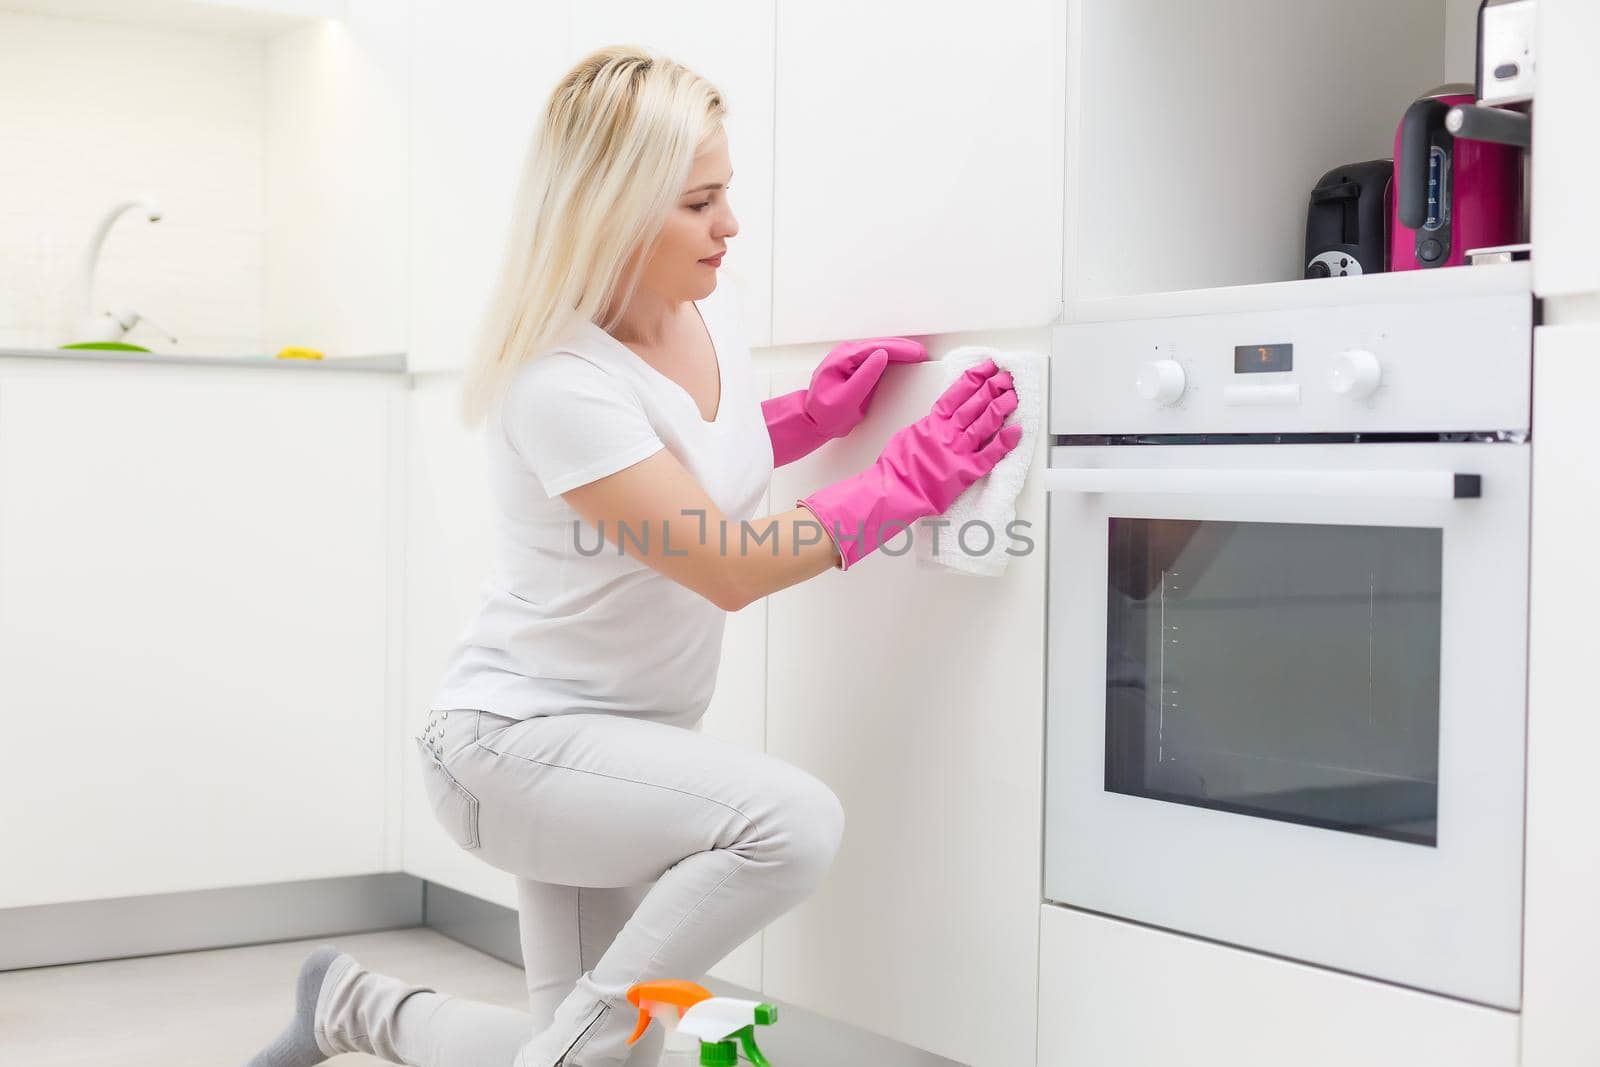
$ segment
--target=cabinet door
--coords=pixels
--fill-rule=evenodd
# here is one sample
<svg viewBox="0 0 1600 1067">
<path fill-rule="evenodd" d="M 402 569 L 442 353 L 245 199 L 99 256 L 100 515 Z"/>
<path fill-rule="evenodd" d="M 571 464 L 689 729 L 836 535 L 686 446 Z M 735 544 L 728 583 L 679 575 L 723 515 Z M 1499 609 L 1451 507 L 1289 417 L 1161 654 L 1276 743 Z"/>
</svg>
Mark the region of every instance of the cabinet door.
<svg viewBox="0 0 1600 1067">
<path fill-rule="evenodd" d="M 1529 658 L 1526 883 L 1523 1006 L 1523 1067 L 1550 1067 L 1600 1063 L 1600 1030 L 1594 1010 L 1600 990 L 1594 962 L 1600 957 L 1600 836 L 1593 827 L 1595 778 L 1591 757 L 1600 744 L 1600 718 L 1596 717 L 1588 606 L 1600 599 L 1600 574 L 1593 565 L 1600 505 L 1600 449 L 1595 440 L 1593 398 L 1600 389 L 1600 331 L 1599 324 L 1537 328 L 1535 335 Z"/>
<path fill-rule="evenodd" d="M 1188 1067 L 1341 1067 L 1407 1067 L 1424 1064 L 1448 1064 L 1452 1067 L 1516 1067 L 1518 1018 L 1511 1013 L 1298 964 L 1047 904 L 1041 913 L 1038 1067 L 1143 1067 L 1166 1064 Z"/>
<path fill-rule="evenodd" d="M 1600 138 L 1596 137 L 1594 102 L 1600 95 L 1600 66 L 1593 61 L 1600 44 L 1600 7 L 1591 0 L 1542 0 L 1538 6 L 1537 75 L 1533 177 L 1532 233 L 1535 292 L 1542 297 L 1600 293 L 1600 263 L 1594 252 L 1600 241 L 1600 214 L 1594 210 L 1595 175 L 1600 169 Z"/>
<path fill-rule="evenodd" d="M 421 779 L 416 747 L 412 740 L 422 729 L 453 649 L 480 605 L 492 567 L 492 531 L 482 431 L 467 432 L 457 415 L 458 383 L 452 375 L 419 376 L 408 396 L 405 591 L 405 698 L 394 727 L 402 767 L 403 871 L 509 908 L 518 907 L 514 882 L 506 873 L 483 862 L 475 852 L 461 849 L 447 834 L 431 810 Z"/>
<path fill-rule="evenodd" d="M 721 91 L 728 113 L 725 123 L 734 175 L 727 194 L 739 223 L 739 233 L 730 240 L 718 283 L 738 285 L 746 341 L 754 349 L 771 344 L 771 305 L 774 36 L 777 0 L 683 0 L 665 5 L 657 0 L 610 0 L 603 4 L 571 0 L 572 37 L 567 62 L 574 63 L 594 49 L 606 44 L 635 43 L 647 46 L 683 64 L 710 80 Z"/>
<path fill-rule="evenodd" d="M 758 752 L 765 750 L 768 616 L 769 598 L 763 598 L 728 616 L 725 629 L 716 688 L 702 724 L 704 733 Z M 754 991 L 763 990 L 763 932 L 757 931 L 710 970 L 710 975 Z M 771 375 L 757 371 L 757 396 L 771 396 Z M 756 516 L 768 515 L 773 509 L 770 490 L 756 509 Z"/>
<path fill-rule="evenodd" d="M 94 366 L 0 377 L 0 705 L 6 712 L 8 762 L 0 781 L 0 808 L 21 817 L 0 820 L 1 908 L 369 873 L 385 870 L 385 714 L 388 525 L 387 436 L 398 381 L 358 375 Z"/>
<path fill-rule="evenodd" d="M 773 344 L 789 344 L 858 336 L 935 333 L 1044 325 L 1058 316 L 1061 296 L 1065 6 L 1053 0 L 1009 0 L 984 6 L 895 2 L 867 4 L 814 0 L 780 5 L 777 26 Z"/>
<path fill-rule="evenodd" d="M 410 271 L 411 315 L 409 365 L 414 371 L 457 370 L 466 365 L 495 276 L 501 268 L 513 198 L 532 135 L 549 92 L 564 71 L 570 27 L 565 4 L 463 4 L 440 0 L 412 0 Z"/>
<path fill-rule="evenodd" d="M 754 752 L 762 752 L 765 744 L 766 710 L 765 705 L 767 620 L 768 600 L 761 599 L 730 615 L 726 623 L 716 688 L 702 724 L 705 734 L 742 746 Z M 710 970 L 710 975 L 754 991 L 762 990 L 763 932 L 757 931 Z M 755 514 L 767 515 L 771 509 L 764 501 Z"/>
<path fill-rule="evenodd" d="M 1040 486 L 1047 450 L 1036 448 L 1016 516 L 1032 524 L 1033 552 L 1012 558 L 1003 576 L 981 579 L 918 561 L 904 533 L 846 572 L 831 571 L 769 597 L 767 751 L 817 775 L 838 793 L 847 815 L 843 843 L 830 873 L 814 895 L 768 927 L 764 941 L 766 994 L 969 1065 L 1031 1063 L 1034 1052 L 1044 693 L 1044 495 Z M 866 421 L 851 434 L 775 472 L 769 498 L 776 509 L 869 465 L 893 431 L 923 415 L 951 378 L 947 370 L 927 364 L 889 369 Z M 773 383 L 774 394 L 804 386 L 808 376 L 790 371 Z M 947 530 L 940 543 L 944 552 L 955 532 Z"/>
</svg>

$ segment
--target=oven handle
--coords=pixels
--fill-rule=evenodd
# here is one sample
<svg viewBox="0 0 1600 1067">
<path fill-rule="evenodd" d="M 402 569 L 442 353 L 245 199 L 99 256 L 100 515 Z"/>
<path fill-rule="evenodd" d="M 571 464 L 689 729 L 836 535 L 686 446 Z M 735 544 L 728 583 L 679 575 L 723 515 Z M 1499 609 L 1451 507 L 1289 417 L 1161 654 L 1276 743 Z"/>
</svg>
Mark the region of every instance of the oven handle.
<svg viewBox="0 0 1600 1067">
<path fill-rule="evenodd" d="M 1047 492 L 1161 494 L 1253 494 L 1372 498 L 1469 499 L 1482 497 L 1482 475 L 1456 473 L 1449 471 L 1166 468 L 1150 469 L 1110 468 L 1045 468 L 1044 487 Z"/>
</svg>

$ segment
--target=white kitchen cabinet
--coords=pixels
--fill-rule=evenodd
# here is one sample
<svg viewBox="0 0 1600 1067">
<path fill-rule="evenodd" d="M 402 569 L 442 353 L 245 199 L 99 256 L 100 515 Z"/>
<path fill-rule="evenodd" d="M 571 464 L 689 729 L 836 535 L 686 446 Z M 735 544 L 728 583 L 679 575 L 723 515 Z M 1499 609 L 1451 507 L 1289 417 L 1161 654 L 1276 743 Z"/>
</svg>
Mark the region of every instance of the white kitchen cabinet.
<svg viewBox="0 0 1600 1067">
<path fill-rule="evenodd" d="M 765 711 L 767 602 L 761 599 L 727 618 L 715 692 L 701 727 L 707 735 L 741 745 L 754 753 L 764 750 L 766 721 Z M 709 971 L 715 977 L 757 992 L 762 989 L 764 932 L 757 931 Z M 765 515 L 771 510 L 763 501 L 756 514 Z"/>
<path fill-rule="evenodd" d="M 1034 1051 L 1044 695 L 1044 448 L 1037 448 L 1016 509 L 1035 550 L 1011 559 L 1003 576 L 981 579 L 919 562 L 904 533 L 845 572 L 831 571 L 768 597 L 767 751 L 815 774 L 838 793 L 847 816 L 843 844 L 830 872 L 815 894 L 769 926 L 765 938 L 765 994 L 963 1063 L 989 1067 L 1030 1063 Z M 893 431 L 925 415 L 952 375 L 937 363 L 889 369 L 866 421 L 849 435 L 774 473 L 770 506 L 784 511 L 799 497 L 869 465 Z M 806 374 L 775 375 L 773 394 L 801 387 Z M 949 551 L 955 530 L 945 530 L 940 551 Z"/>
<path fill-rule="evenodd" d="M 870 4 L 816 0 L 779 5 L 777 31 L 775 189 L 773 231 L 773 344 L 789 344 L 865 336 L 987 330 L 1046 325 L 1060 312 L 1065 33 L 1064 5 L 1056 0 L 1012 0 L 984 6 L 895 2 Z"/>
<path fill-rule="evenodd" d="M 1040 1025 L 1037 1067 L 1146 1067 L 1162 1063 L 1190 1067 L 1328 1067 L 1412 1067 L 1447 1064 L 1451 1067 L 1516 1067 L 1519 1018 L 1515 1014 L 1265 956 L 1075 910 L 1045 904 L 1040 913 Z"/>
<path fill-rule="evenodd" d="M 0 854 L 6 858 L 0 908 L 371 873 L 385 870 L 386 795 L 386 621 L 399 606 L 389 596 L 389 444 L 404 379 L 397 375 L 9 361 L 0 374 L 0 705 L 7 715 L 6 772 L 0 776 Z"/>
<path fill-rule="evenodd" d="M 766 744 L 766 701 L 769 598 L 762 598 L 727 617 L 715 692 L 702 723 L 704 733 L 743 746 L 753 752 L 763 752 Z M 763 988 L 764 933 L 759 930 L 710 970 L 710 975 L 756 992 Z M 770 375 L 757 371 L 757 396 L 770 396 Z M 771 491 L 756 507 L 757 517 L 773 512 Z"/>
<path fill-rule="evenodd" d="M 1595 60 L 1600 43 L 1600 5 L 1591 0 L 1541 0 L 1538 5 L 1537 74 L 1533 178 L 1535 209 L 1532 222 L 1536 292 L 1542 297 L 1600 293 L 1600 261 L 1595 252 L 1600 243 L 1600 215 L 1595 209 L 1596 174 L 1600 172 L 1600 137 L 1596 136 L 1595 100 L 1600 99 L 1600 66 Z"/>
<path fill-rule="evenodd" d="M 492 565 L 491 517 L 481 432 L 468 433 L 457 418 L 458 383 L 452 375 L 419 377 L 410 395 L 405 587 L 405 697 L 389 733 L 400 740 L 404 830 L 403 871 L 514 910 L 517 906 L 514 878 L 453 843 L 434 817 L 420 780 L 412 737 L 421 729 L 451 654 L 479 606 Z M 763 746 L 765 603 L 760 601 L 728 617 L 716 691 L 704 721 L 705 732 L 761 752 Z M 759 932 L 711 971 L 714 976 L 755 990 L 761 985 Z"/>
<path fill-rule="evenodd" d="M 1542 327 L 1535 332 L 1528 754 L 1523 1025 L 1523 1067 L 1548 1067 L 1600 1063 L 1600 1031 L 1595 1022 L 1595 1005 L 1600 1002 L 1600 912 L 1600 836 L 1595 833 L 1593 753 L 1600 747 L 1600 720 L 1595 715 L 1592 632 L 1585 622 L 1590 606 L 1600 600 L 1600 577 L 1593 565 L 1596 529 L 1600 524 L 1600 451 L 1595 442 L 1592 398 L 1600 389 L 1600 326 Z"/>
<path fill-rule="evenodd" d="M 432 814 L 419 772 L 417 746 L 409 739 L 421 732 L 452 649 L 477 609 L 491 566 L 491 518 L 481 432 L 466 432 L 456 412 L 460 384 L 454 376 L 432 375 L 417 377 L 410 392 L 406 498 L 405 635 L 405 697 L 390 731 L 400 749 L 404 838 L 401 867 L 405 872 L 514 909 L 517 899 L 511 877 L 455 844 Z"/>
</svg>

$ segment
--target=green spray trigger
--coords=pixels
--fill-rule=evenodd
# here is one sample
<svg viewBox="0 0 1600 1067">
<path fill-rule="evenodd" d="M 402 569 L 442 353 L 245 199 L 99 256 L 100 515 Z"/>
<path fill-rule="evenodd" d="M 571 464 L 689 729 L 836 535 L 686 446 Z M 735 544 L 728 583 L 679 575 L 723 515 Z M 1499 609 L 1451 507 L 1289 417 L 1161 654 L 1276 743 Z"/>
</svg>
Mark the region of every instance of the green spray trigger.
<svg viewBox="0 0 1600 1067">
<path fill-rule="evenodd" d="M 713 997 L 692 1005 L 684 1014 L 677 1029 L 701 1040 L 700 1064 L 704 1067 L 735 1067 L 738 1061 L 738 1049 L 742 1045 L 746 1058 L 756 1067 L 772 1067 L 756 1044 L 754 1030 L 756 1025 L 769 1025 L 777 1020 L 777 1007 L 769 1003 L 722 997 Z"/>
<path fill-rule="evenodd" d="M 755 1023 L 740 1030 L 738 1035 L 745 1051 L 746 1058 L 757 1067 L 771 1067 L 769 1063 L 756 1045 L 754 1031 L 754 1024 L 769 1025 L 777 1020 L 777 1006 L 761 1002 L 755 1009 Z"/>
</svg>

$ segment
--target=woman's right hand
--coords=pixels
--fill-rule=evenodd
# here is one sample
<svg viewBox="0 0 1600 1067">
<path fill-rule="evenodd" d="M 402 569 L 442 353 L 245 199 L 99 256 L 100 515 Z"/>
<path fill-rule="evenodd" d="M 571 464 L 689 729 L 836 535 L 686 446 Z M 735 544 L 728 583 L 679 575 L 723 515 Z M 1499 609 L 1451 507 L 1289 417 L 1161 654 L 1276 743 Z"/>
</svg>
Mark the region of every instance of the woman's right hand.
<svg viewBox="0 0 1600 1067">
<path fill-rule="evenodd" d="M 935 402 L 929 414 L 893 434 L 875 462 L 860 474 L 825 487 L 797 502 L 812 510 L 838 545 L 843 570 L 920 518 L 942 514 L 965 490 L 991 470 L 1021 440 L 1021 425 L 1001 426 L 1018 404 L 1011 376 L 989 359 L 966 370 Z"/>
<path fill-rule="evenodd" d="M 965 490 L 986 474 L 1021 440 L 1022 425 L 1001 426 L 1018 404 L 1011 372 L 999 370 L 992 357 L 970 368 L 957 378 L 934 403 L 928 415 L 894 433 L 877 459 L 897 476 L 908 494 L 925 502 L 926 515 L 942 515 Z"/>
</svg>

